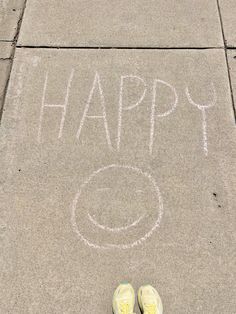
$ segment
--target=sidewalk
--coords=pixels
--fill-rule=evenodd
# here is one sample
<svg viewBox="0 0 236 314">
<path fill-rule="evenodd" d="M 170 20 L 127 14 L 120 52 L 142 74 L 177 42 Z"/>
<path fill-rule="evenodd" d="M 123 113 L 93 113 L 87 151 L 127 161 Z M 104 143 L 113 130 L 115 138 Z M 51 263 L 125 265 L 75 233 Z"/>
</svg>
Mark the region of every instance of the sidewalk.
<svg viewBox="0 0 236 314">
<path fill-rule="evenodd" d="M 0 154 L 2 169 L 0 196 L 0 242 L 1 246 L 0 313 L 31 313 L 70 314 L 111 313 L 111 300 L 114 289 L 120 281 L 128 280 L 137 288 L 144 283 L 150 283 L 156 287 L 163 299 L 164 313 L 234 314 L 236 306 L 235 291 L 236 190 L 235 169 L 236 154 L 235 123 L 236 73 L 236 1 L 151 0 L 141 1 L 89 0 L 51 1 L 27 0 L 23 1 L 2 1 L 0 15 L 0 99 L 2 108 Z"/>
</svg>

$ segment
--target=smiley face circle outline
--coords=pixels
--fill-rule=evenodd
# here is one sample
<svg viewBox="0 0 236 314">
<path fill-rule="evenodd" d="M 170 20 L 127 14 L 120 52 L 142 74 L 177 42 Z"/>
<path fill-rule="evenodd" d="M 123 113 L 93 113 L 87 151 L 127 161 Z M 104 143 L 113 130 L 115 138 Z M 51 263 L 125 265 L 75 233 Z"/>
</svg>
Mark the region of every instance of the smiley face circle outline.
<svg viewBox="0 0 236 314">
<path fill-rule="evenodd" d="M 125 165 L 120 165 L 112 164 L 101 168 L 93 172 L 88 178 L 80 187 L 73 201 L 71 208 L 71 221 L 72 227 L 74 231 L 80 239 L 87 245 L 93 248 L 98 249 L 110 249 L 114 248 L 125 249 L 129 249 L 138 245 L 147 240 L 160 225 L 164 210 L 162 197 L 159 189 L 153 177 L 149 174 L 136 167 Z M 96 176 L 100 173 L 108 169 L 113 169 L 111 168 L 126 169 L 131 170 L 147 178 L 153 187 L 158 199 L 158 216 L 153 226 L 144 236 L 133 242 L 128 244 L 109 244 L 101 245 L 95 244 L 86 239 L 80 232 L 76 222 L 76 207 L 80 197 L 83 190 L 90 181 Z"/>
</svg>

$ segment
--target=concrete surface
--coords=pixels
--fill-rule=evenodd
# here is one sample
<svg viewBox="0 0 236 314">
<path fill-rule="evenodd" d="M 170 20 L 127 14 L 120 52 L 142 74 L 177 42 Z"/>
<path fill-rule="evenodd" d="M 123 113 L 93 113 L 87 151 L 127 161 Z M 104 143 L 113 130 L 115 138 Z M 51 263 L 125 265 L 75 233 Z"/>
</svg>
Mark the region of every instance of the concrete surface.
<svg viewBox="0 0 236 314">
<path fill-rule="evenodd" d="M 0 42 L 0 60 L 7 59 L 9 59 L 11 56 L 13 48 L 13 43 L 9 42 Z"/>
<path fill-rule="evenodd" d="M 1 242 L 2 248 L 0 289 L 4 302 L 0 303 L 2 313 L 84 313 L 111 313 L 111 298 L 116 285 L 122 280 L 130 280 L 136 289 L 143 283 L 151 283 L 158 289 L 163 300 L 165 313 L 182 313 L 233 314 L 236 308 L 235 289 L 235 224 L 236 220 L 235 201 L 235 135 L 234 120 L 224 51 L 220 49 L 201 50 L 87 50 L 24 49 L 17 49 L 9 86 L 1 128 L 3 178 L 1 188 L 1 211 L 2 215 Z"/>
<path fill-rule="evenodd" d="M 3 104 L 3 100 L 4 92 L 7 81 L 9 75 L 10 67 L 10 59 L 12 51 L 13 48 L 11 43 L 6 43 L 0 42 L 0 111 L 1 109 Z"/>
<path fill-rule="evenodd" d="M 131 1 L 121 0 L 101 0 L 97 1 L 87 0 L 79 0 L 63 1 L 54 0 L 46 1 L 42 6 L 42 1 L 38 0 L 28 0 L 18 45 L 46 46 L 96 46 L 149 47 L 196 47 L 223 46 L 220 22 L 216 0 L 183 0 L 179 1 L 167 0 L 135 0 Z"/>
<path fill-rule="evenodd" d="M 232 49 L 234 50 L 228 50 L 227 53 L 229 65 L 230 75 L 232 87 L 234 101 L 234 105 L 235 107 L 236 93 L 236 50 Z M 235 108 L 236 110 L 236 107 Z"/>
<path fill-rule="evenodd" d="M 1 40 L 13 41 L 14 38 L 16 34 L 17 29 L 17 25 L 22 13 L 24 2 L 24 0 L 1 0 L 0 3 L 0 40 L 3 41 Z"/>
<path fill-rule="evenodd" d="M 219 2 L 223 23 L 223 25 L 226 42 L 228 47 L 236 47 L 236 35 L 235 31 L 236 25 L 236 17 L 235 19 L 236 13 L 236 1 L 234 0 L 226 0 L 228 1 L 223 0 L 219 0 Z"/>
<path fill-rule="evenodd" d="M 25 314 L 102 314 L 111 313 L 111 302 L 113 291 L 121 280 L 128 280 L 137 288 L 148 281 L 158 289 L 164 303 L 164 313 L 191 314 L 235 314 L 236 302 L 235 245 L 236 231 L 236 149 L 235 125 L 231 89 L 236 97 L 235 50 L 227 50 L 228 64 L 223 47 L 223 33 L 228 46 L 234 46 L 235 5 L 233 1 L 194 0 L 170 1 L 110 1 L 100 0 L 44 1 L 28 0 L 17 47 L 24 45 L 33 47 L 15 49 L 9 41 L 17 41 L 16 30 L 23 8 L 24 1 L 5 1 L 0 2 L 0 101 L 7 81 L 12 59 L 13 65 L 0 130 L 0 313 Z M 193 47 L 197 49 L 68 49 L 77 46 L 92 47 Z M 64 49 L 36 49 L 32 46 L 63 46 Z M 200 49 L 202 47 L 221 47 L 221 49 Z"/>
</svg>

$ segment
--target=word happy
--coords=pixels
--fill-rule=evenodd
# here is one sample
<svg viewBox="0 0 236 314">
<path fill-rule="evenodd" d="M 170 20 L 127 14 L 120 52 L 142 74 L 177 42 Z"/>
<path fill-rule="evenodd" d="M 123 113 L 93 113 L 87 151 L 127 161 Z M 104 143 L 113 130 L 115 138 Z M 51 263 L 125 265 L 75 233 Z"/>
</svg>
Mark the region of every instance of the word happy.
<svg viewBox="0 0 236 314">
<path fill-rule="evenodd" d="M 84 107 L 83 114 L 78 126 L 76 136 L 79 142 L 84 125 L 88 119 L 99 119 L 103 122 L 103 126 L 105 131 L 107 145 L 110 150 L 120 150 L 122 123 L 123 118 L 127 111 L 131 111 L 141 105 L 147 93 L 147 84 L 143 78 L 135 75 L 126 75 L 120 77 L 118 111 L 118 117 L 117 139 L 114 148 L 111 142 L 110 134 L 108 126 L 104 94 L 99 73 L 96 72 L 94 77 L 88 97 Z M 155 125 L 158 118 L 165 117 L 173 113 L 178 105 L 178 96 L 175 88 L 169 83 L 159 79 L 153 79 L 151 107 L 150 122 L 149 153 L 152 154 L 155 135 Z M 74 74 L 74 69 L 72 69 L 67 84 L 64 102 L 60 104 L 50 104 L 45 102 L 48 82 L 48 73 L 46 73 L 43 90 L 41 107 L 39 119 L 39 123 L 37 139 L 40 144 L 41 140 L 41 137 L 44 114 L 44 110 L 46 107 L 53 108 L 61 108 L 62 113 L 58 133 L 58 138 L 62 137 L 64 125 L 66 117 L 69 100 L 69 96 Z M 194 106 L 201 112 L 202 120 L 202 148 L 205 155 L 208 155 L 207 123 L 207 109 L 208 109 L 216 104 L 216 94 L 213 82 L 211 85 L 213 94 L 211 102 L 207 104 L 198 104 L 192 97 L 188 87 L 185 88 L 185 94 L 190 105 Z M 169 89 L 173 96 L 173 100 L 169 105 L 168 110 L 160 114 L 157 113 L 158 100 L 157 93 L 157 87 L 162 85 Z M 126 105 L 124 103 L 124 91 L 125 85 L 130 81 L 135 81 L 143 86 L 137 98 L 136 102 Z M 98 93 L 100 98 L 99 102 L 100 106 L 100 115 L 91 115 L 89 114 L 91 103 L 95 93 Z"/>
</svg>

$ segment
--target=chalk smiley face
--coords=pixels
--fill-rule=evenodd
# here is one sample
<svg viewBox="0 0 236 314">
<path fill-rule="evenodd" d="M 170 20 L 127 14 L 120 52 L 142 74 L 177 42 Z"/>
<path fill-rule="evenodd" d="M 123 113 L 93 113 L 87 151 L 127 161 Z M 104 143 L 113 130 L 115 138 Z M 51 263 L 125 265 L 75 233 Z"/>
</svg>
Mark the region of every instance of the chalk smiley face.
<svg viewBox="0 0 236 314">
<path fill-rule="evenodd" d="M 112 164 L 108 166 L 101 168 L 91 174 L 87 180 L 81 185 L 73 201 L 71 215 L 71 221 L 73 229 L 79 238 L 87 245 L 94 248 L 106 249 L 113 248 L 127 249 L 138 245 L 148 239 L 159 226 L 163 215 L 163 204 L 161 194 L 154 178 L 149 174 L 136 167 Z"/>
</svg>

